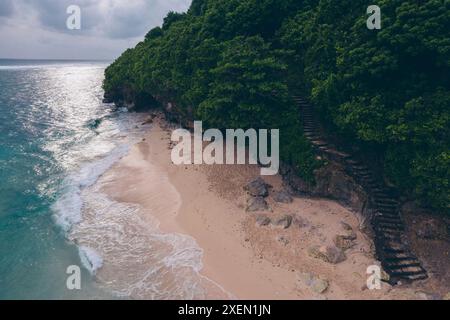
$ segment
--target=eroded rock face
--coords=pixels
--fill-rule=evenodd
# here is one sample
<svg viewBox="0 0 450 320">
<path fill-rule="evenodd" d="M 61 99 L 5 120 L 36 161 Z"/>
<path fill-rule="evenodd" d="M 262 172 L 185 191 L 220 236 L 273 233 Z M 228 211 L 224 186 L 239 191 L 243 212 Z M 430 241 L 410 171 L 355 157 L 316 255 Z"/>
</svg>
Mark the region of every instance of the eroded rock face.
<svg viewBox="0 0 450 320">
<path fill-rule="evenodd" d="M 315 175 L 316 184 L 314 185 L 309 184 L 296 175 L 293 169 L 283 164 L 281 172 L 285 183 L 296 193 L 314 196 L 334 199 L 348 206 L 365 216 L 367 216 L 371 213 L 366 211 L 368 207 L 369 198 L 363 188 L 358 184 L 348 175 L 346 173 L 343 167 L 335 163 L 330 162 L 329 164 L 315 171 L 314 175 Z"/>
<path fill-rule="evenodd" d="M 311 257 L 322 260 L 329 263 L 333 264 L 337 264 L 346 260 L 346 257 L 342 249 L 330 245 L 328 246 L 316 246 L 309 248 L 308 253 Z"/>
<path fill-rule="evenodd" d="M 447 235 L 446 232 L 447 234 L 446 226 L 433 219 L 428 219 L 424 221 L 423 221 L 418 224 L 416 233 L 419 238 L 431 240 L 445 239 Z"/>
<path fill-rule="evenodd" d="M 258 177 L 247 184 L 244 188 L 251 196 L 258 197 L 267 197 L 269 194 L 269 189 L 270 185 L 269 185 L 260 177 Z"/>
</svg>

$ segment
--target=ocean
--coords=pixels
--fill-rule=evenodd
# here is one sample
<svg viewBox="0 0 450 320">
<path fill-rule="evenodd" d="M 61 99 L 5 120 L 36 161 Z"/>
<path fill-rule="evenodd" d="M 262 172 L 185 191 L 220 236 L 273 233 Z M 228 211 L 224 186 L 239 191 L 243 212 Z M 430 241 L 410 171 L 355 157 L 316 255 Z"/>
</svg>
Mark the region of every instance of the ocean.
<svg viewBox="0 0 450 320">
<path fill-rule="evenodd" d="M 144 220 L 141 209 L 137 204 L 117 202 L 104 193 L 102 177 L 112 166 L 126 155 L 134 144 L 141 141 L 152 125 L 145 122 L 149 114 L 132 112 L 103 102 L 102 82 L 107 63 L 79 61 L 38 61 L 0 60 L 0 299 L 204 299 L 210 288 L 223 292 L 219 286 L 201 275 L 203 251 L 192 237 L 180 234 L 162 233 L 159 229 L 159 221 L 146 211 Z M 181 203 L 178 193 L 173 187 L 173 203 Z"/>
<path fill-rule="evenodd" d="M 106 299 L 119 297 L 98 281 L 95 276 L 96 270 L 102 266 L 102 257 L 92 248 L 80 246 L 70 234 L 74 226 L 82 221 L 83 189 L 93 185 L 98 177 L 125 154 L 131 145 L 138 140 L 144 128 L 136 126 L 142 122 L 143 114 L 133 113 L 102 102 L 103 94 L 101 86 L 107 62 L 65 61 L 0 60 L 0 299 Z M 67 283 L 69 266 L 79 266 L 81 271 L 81 290 L 68 290 Z"/>
</svg>

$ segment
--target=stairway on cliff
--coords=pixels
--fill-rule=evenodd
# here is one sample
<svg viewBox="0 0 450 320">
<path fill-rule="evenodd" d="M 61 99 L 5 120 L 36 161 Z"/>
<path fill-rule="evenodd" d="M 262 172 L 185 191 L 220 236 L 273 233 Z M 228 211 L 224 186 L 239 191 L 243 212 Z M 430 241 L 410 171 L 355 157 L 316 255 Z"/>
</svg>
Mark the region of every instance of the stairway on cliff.
<svg viewBox="0 0 450 320">
<path fill-rule="evenodd" d="M 371 200 L 371 208 L 374 213 L 370 220 L 374 233 L 374 240 L 377 258 L 381 261 L 382 267 L 390 276 L 392 283 L 396 283 L 399 279 L 414 280 L 420 280 L 428 278 L 427 273 L 409 247 L 405 230 L 405 225 L 401 216 L 400 205 L 395 190 L 387 186 L 381 178 L 355 154 L 341 151 L 327 139 L 316 117 L 313 106 L 300 96 L 294 96 L 293 99 L 300 109 L 304 134 L 316 151 L 325 157 L 342 164 L 349 175 L 364 188 Z"/>
</svg>

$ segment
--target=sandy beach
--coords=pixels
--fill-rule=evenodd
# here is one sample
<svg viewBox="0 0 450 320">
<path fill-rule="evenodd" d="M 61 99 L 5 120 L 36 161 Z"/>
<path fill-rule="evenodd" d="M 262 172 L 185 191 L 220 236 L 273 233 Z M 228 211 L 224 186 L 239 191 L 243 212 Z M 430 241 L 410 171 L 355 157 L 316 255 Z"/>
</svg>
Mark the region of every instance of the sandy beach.
<svg viewBox="0 0 450 320">
<path fill-rule="evenodd" d="M 251 180 L 259 176 L 259 167 L 249 165 L 221 165 L 179 166 L 172 164 L 170 156 L 171 148 L 170 137 L 171 133 L 163 119 L 156 118 L 152 127 L 141 142 L 135 145 L 128 155 L 111 168 L 100 180 L 103 191 L 116 201 L 139 205 L 142 219 L 153 224 L 156 218 L 159 222 L 159 230 L 164 233 L 176 233 L 191 236 L 203 251 L 200 275 L 207 292 L 206 299 L 403 299 L 414 297 L 414 288 L 394 288 L 384 282 L 380 290 L 368 290 L 366 284 L 367 277 L 366 268 L 377 263 L 373 256 L 372 242 L 359 229 L 360 222 L 357 215 L 335 202 L 321 199 L 295 198 L 291 204 L 278 203 L 268 196 L 270 211 L 259 213 L 246 213 L 245 206 L 248 195 L 243 187 Z M 310 255 L 311 247 L 329 245 L 335 236 L 345 231 L 342 226 L 350 226 L 357 237 L 351 248 L 345 251 L 345 261 L 336 264 L 328 263 Z M 274 221 L 288 215 L 292 218 L 292 224 L 287 228 L 255 223 L 257 218 L 262 215 Z M 263 179 L 272 186 L 271 192 L 282 189 L 281 176 L 270 176 Z M 327 282 L 325 290 L 310 287 L 304 275 Z"/>
</svg>

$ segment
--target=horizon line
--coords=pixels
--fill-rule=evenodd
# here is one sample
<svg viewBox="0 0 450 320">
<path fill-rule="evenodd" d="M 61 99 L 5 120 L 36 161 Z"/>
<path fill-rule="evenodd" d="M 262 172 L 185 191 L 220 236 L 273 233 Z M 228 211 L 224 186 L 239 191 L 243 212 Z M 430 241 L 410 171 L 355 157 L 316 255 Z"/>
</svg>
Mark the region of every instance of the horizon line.
<svg viewBox="0 0 450 320">
<path fill-rule="evenodd" d="M 10 58 L 0 57 L 0 60 L 21 60 L 40 61 L 106 61 L 112 61 L 116 60 L 114 58 L 110 59 L 95 59 L 97 58 L 89 59 L 82 59 L 62 58 Z"/>
</svg>

